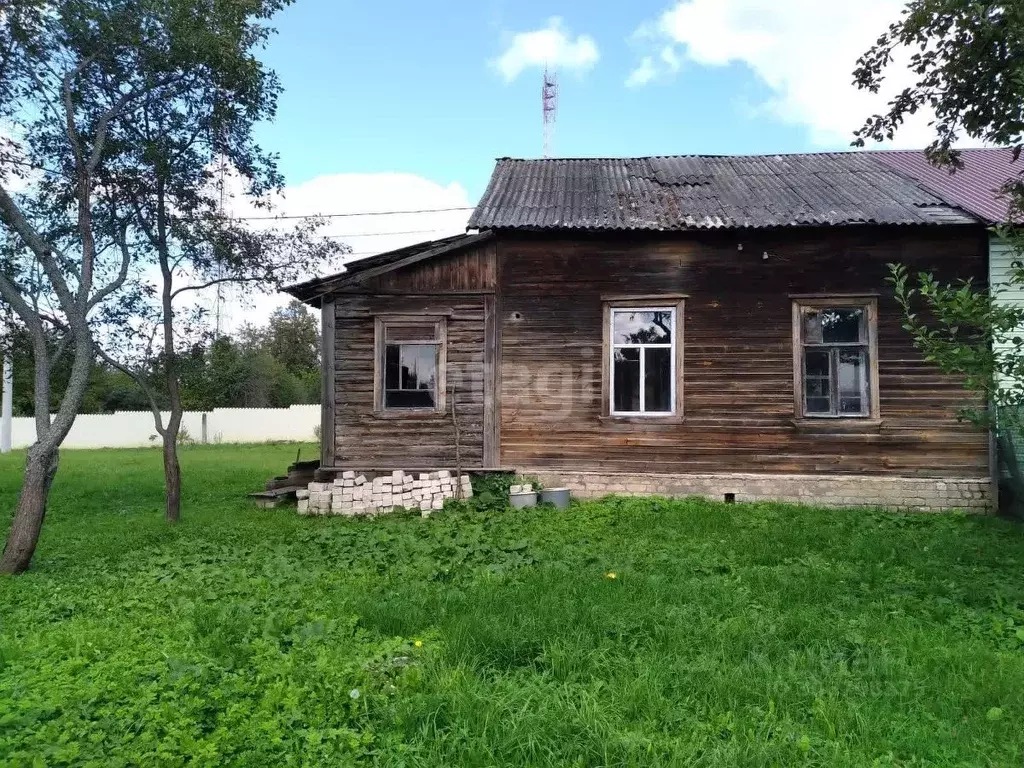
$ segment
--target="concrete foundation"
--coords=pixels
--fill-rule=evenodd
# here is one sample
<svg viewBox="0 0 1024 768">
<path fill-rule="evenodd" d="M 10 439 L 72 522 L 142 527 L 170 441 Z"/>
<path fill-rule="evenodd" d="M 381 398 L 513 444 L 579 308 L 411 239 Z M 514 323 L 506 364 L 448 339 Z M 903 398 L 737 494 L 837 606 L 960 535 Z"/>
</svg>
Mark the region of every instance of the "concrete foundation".
<svg viewBox="0 0 1024 768">
<path fill-rule="evenodd" d="M 721 474 L 647 474 L 571 471 L 520 468 L 521 474 L 536 477 L 543 485 L 569 487 L 578 498 L 595 498 L 607 495 L 660 495 L 672 497 L 697 496 L 719 501 L 751 502 L 774 501 L 832 507 L 856 507 L 928 512 L 958 510 L 983 513 L 989 511 L 992 499 L 990 478 L 984 477 L 944 479 L 858 475 L 804 475 L 725 473 Z"/>
</svg>

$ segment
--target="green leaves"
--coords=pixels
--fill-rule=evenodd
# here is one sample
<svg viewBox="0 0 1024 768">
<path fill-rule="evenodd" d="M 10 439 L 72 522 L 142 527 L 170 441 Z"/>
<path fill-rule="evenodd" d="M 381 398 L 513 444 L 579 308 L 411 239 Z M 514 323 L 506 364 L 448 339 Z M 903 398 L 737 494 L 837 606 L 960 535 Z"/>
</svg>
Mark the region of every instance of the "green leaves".
<svg viewBox="0 0 1024 768">
<path fill-rule="evenodd" d="M 931 273 L 921 272 L 912 279 L 905 265 L 890 263 L 888 280 L 904 316 L 903 328 L 913 337 L 914 344 L 927 361 L 934 363 L 945 373 L 963 377 L 965 387 L 978 395 L 978 405 L 964 410 L 962 416 L 981 426 L 993 426 L 996 409 L 1010 416 L 1017 414 L 1024 402 L 1024 347 L 1020 344 L 1024 327 L 1024 307 L 1015 301 L 1005 300 L 1001 294 L 1020 288 L 1024 276 L 1016 269 L 1008 285 L 990 289 L 980 288 L 968 279 L 953 283 L 941 283 Z M 1012 427 L 1004 419 L 1003 428 Z"/>
<path fill-rule="evenodd" d="M 815 765 L 819 766 L 1012 764 L 1024 746 L 1019 714 L 1024 711 L 1024 533 L 1004 521 L 977 516 L 909 515 L 777 505 L 723 505 L 697 499 L 618 498 L 575 504 L 570 513 L 452 505 L 431 517 L 300 518 L 290 509 L 253 511 L 243 493 L 294 457 L 295 446 L 198 446 L 186 452 L 185 520 L 172 530 L 160 521 L 159 451 L 67 451 L 36 568 L 0 583 L 0 763 L 21 766 L 324 765 L 443 766 L 476 765 Z M 0 456 L 0 497 L 15 494 L 21 457 Z"/>
</svg>

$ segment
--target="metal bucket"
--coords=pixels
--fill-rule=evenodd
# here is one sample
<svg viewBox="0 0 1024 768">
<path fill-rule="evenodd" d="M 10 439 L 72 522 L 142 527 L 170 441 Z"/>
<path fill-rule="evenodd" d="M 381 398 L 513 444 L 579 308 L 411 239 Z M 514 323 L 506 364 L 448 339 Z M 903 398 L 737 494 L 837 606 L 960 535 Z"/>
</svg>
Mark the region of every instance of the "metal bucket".
<svg viewBox="0 0 1024 768">
<path fill-rule="evenodd" d="M 552 503 L 558 509 L 563 510 L 568 508 L 571 496 L 569 488 L 550 488 L 541 491 L 541 503 Z"/>
<path fill-rule="evenodd" d="M 537 492 L 520 492 L 518 493 L 510 493 L 509 498 L 511 505 L 514 509 L 522 509 L 536 506 L 537 500 Z"/>
</svg>

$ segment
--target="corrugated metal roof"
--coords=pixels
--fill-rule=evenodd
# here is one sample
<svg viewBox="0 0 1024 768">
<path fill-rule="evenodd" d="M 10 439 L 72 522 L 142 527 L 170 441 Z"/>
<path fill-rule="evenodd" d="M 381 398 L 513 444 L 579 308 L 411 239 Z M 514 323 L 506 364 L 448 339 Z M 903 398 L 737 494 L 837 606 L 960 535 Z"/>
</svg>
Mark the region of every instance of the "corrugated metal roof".
<svg viewBox="0 0 1024 768">
<path fill-rule="evenodd" d="M 468 227 L 482 229 L 559 229 L 672 231 L 870 224 L 929 225 L 976 223 L 978 219 L 876 160 L 868 153 L 847 152 L 792 155 L 739 156 L 672 156 L 632 158 L 556 159 L 499 159 L 485 193 L 469 220 Z"/>
<path fill-rule="evenodd" d="M 1008 219 L 1009 200 L 998 191 L 1006 182 L 1019 176 L 1024 172 L 1024 159 L 1014 162 L 1012 149 L 1006 148 L 960 150 L 964 168 L 952 172 L 947 168 L 937 168 L 929 162 L 923 151 L 880 151 L 871 153 L 873 158 L 915 180 L 924 187 L 948 202 L 974 214 L 991 223 L 1005 223 Z"/>
</svg>

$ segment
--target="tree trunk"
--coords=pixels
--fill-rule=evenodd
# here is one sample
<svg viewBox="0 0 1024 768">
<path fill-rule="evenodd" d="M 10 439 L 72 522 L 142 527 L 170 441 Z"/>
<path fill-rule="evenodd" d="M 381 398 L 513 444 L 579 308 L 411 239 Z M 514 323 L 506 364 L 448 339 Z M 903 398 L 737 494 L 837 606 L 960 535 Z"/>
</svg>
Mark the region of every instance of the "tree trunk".
<svg viewBox="0 0 1024 768">
<path fill-rule="evenodd" d="M 173 429 L 169 426 L 163 437 L 163 453 L 166 497 L 165 510 L 166 521 L 171 524 L 177 523 L 180 518 L 181 475 L 177 449 L 178 425 L 172 416 Z"/>
<path fill-rule="evenodd" d="M 171 524 L 178 523 L 180 516 L 181 473 L 177 452 L 177 443 L 184 411 L 181 395 L 174 334 L 173 279 L 174 275 L 169 252 L 167 228 L 167 211 L 164 190 L 164 182 L 162 178 L 157 183 L 158 206 L 157 211 L 157 235 L 158 257 L 162 278 L 161 302 L 163 334 L 163 357 L 170 410 L 167 426 L 163 434 L 163 447 L 166 495 L 166 521 Z"/>
<path fill-rule="evenodd" d="M 20 574 L 28 569 L 38 541 L 46 512 L 49 492 L 58 466 L 59 454 L 57 450 L 37 449 L 38 444 L 30 448 L 26 461 L 24 479 L 14 517 L 0 563 L 0 574 Z"/>
</svg>

